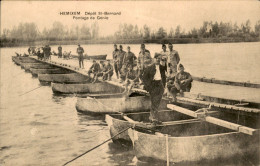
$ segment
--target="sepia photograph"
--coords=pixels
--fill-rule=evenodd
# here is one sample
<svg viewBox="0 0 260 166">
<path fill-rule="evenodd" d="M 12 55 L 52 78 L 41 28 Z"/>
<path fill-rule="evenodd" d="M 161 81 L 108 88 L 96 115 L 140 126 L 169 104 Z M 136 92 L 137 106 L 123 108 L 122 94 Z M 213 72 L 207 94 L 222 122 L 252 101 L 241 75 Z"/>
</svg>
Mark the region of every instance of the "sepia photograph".
<svg viewBox="0 0 260 166">
<path fill-rule="evenodd" d="M 204 1 L 193 0 L 175 1 L 152 0 L 136 1 L 98 1 L 92 0 L 69 1 L 55 0 L 51 1 L 35 0 L 2 0 L 0 6 L 0 166 L 7 166 L 159 166 L 260 166 L 260 2 L 256 0 Z"/>
</svg>

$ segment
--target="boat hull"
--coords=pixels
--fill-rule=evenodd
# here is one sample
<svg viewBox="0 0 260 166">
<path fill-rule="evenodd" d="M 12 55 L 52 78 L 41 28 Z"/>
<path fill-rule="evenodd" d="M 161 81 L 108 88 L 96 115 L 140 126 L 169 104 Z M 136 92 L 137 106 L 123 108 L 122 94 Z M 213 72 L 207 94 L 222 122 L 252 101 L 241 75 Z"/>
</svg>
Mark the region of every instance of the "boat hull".
<svg viewBox="0 0 260 166">
<path fill-rule="evenodd" d="M 118 87 L 107 83 L 105 82 L 99 82 L 99 83 L 92 84 L 94 83 L 78 84 L 69 84 L 53 83 L 51 84 L 52 88 L 52 91 L 55 93 L 63 93 L 67 94 L 78 93 L 99 94 L 104 93 L 118 93 L 123 92 L 123 88 Z M 74 81 L 78 81 L 80 80 L 76 79 L 74 80 L 68 80 L 66 81 L 64 80 L 66 82 L 72 83 Z M 85 82 L 88 80 L 85 78 L 81 80 L 80 81 Z M 59 80 L 59 81 L 63 81 L 63 80 Z M 58 82 L 56 81 L 55 81 L 53 82 Z"/>
<path fill-rule="evenodd" d="M 105 120 L 108 125 L 111 137 L 113 137 L 113 142 L 123 144 L 132 145 L 132 143 L 127 131 L 126 131 L 121 134 L 117 135 L 119 133 L 125 129 L 131 127 L 132 127 L 137 124 L 135 124 L 130 122 L 123 119 L 121 115 L 117 114 L 112 114 L 110 115 L 106 115 Z M 164 110 L 162 111 L 158 111 L 158 120 L 164 122 L 185 120 L 192 119 L 194 119 L 186 115 L 170 110 Z M 149 116 L 150 116 L 150 112 L 144 112 L 140 113 L 134 113 L 126 114 L 127 116 L 136 122 L 139 122 L 145 129 L 145 125 L 150 123 Z"/>
<path fill-rule="evenodd" d="M 48 69 L 38 69 L 30 68 L 30 70 L 33 76 L 38 76 L 38 74 L 63 74 L 72 73 L 74 72 L 64 69 L 60 68 Z"/>
<path fill-rule="evenodd" d="M 139 132 L 135 130 L 129 129 L 128 132 L 133 144 L 136 157 L 140 160 L 149 160 L 153 159 L 161 161 L 162 160 L 167 161 L 167 150 L 168 148 L 169 161 L 175 163 L 207 161 L 222 159 L 227 159 L 231 158 L 235 156 L 242 156 L 246 154 L 250 154 L 259 153 L 259 136 L 251 136 L 237 132 L 227 131 L 227 129 L 221 129 L 217 126 L 211 125 L 205 122 L 198 123 L 189 125 L 177 125 L 170 129 L 164 129 L 172 132 L 172 136 L 168 136 L 168 138 L 163 134 L 155 135 L 157 134 L 150 134 Z M 200 129 L 204 130 L 202 135 L 197 133 Z"/>
<path fill-rule="evenodd" d="M 50 69 L 55 68 L 55 67 L 48 64 L 38 63 L 30 63 L 28 64 L 23 64 L 22 69 L 23 67 L 26 71 L 30 71 L 30 68 L 39 69 Z"/>
<path fill-rule="evenodd" d="M 52 83 L 50 82 L 59 83 L 85 83 L 89 82 L 89 77 L 81 75 L 82 74 L 74 73 L 71 73 L 67 74 L 40 74 L 39 73 L 38 78 L 40 82 L 40 83 L 45 84 L 51 85 L 50 84 Z"/>
<path fill-rule="evenodd" d="M 77 111 L 82 112 L 94 114 L 105 114 L 123 112 L 121 113 L 128 112 L 134 112 L 149 111 L 151 103 L 149 97 L 145 96 L 139 96 L 135 97 L 129 97 L 109 98 L 101 98 L 97 99 L 88 97 L 89 98 L 78 98 L 77 100 L 76 107 Z"/>
</svg>

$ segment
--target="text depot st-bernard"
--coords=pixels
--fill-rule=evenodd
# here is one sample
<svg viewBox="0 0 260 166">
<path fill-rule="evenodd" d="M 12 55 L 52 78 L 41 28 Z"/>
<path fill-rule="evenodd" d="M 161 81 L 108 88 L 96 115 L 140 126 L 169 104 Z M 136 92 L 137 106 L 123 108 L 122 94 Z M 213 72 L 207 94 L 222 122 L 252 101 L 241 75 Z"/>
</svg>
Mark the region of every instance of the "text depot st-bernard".
<svg viewBox="0 0 260 166">
<path fill-rule="evenodd" d="M 76 15 L 80 16 L 78 15 L 83 15 L 83 13 L 84 13 L 85 16 L 94 16 L 99 15 L 99 16 L 103 15 L 107 16 L 112 15 L 121 15 L 121 12 L 63 12 L 58 13 L 61 15 Z"/>
</svg>

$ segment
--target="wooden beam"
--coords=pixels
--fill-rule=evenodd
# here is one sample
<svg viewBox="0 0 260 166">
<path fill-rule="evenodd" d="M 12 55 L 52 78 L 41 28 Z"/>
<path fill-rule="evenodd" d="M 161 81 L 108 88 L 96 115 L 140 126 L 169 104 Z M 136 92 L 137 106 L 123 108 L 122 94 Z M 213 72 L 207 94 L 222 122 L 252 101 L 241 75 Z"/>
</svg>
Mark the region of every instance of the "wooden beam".
<svg viewBox="0 0 260 166">
<path fill-rule="evenodd" d="M 237 124 L 226 121 L 216 118 L 208 116 L 205 116 L 204 120 L 210 123 L 227 128 L 233 130 L 246 134 L 250 135 L 254 135 L 255 133 L 259 132 L 259 129 L 255 129 L 244 126 Z M 168 104 L 167 106 L 168 108 L 181 113 L 197 118 L 199 118 L 198 117 L 197 113 L 194 112 L 185 108 L 180 107 L 172 104 Z"/>
</svg>

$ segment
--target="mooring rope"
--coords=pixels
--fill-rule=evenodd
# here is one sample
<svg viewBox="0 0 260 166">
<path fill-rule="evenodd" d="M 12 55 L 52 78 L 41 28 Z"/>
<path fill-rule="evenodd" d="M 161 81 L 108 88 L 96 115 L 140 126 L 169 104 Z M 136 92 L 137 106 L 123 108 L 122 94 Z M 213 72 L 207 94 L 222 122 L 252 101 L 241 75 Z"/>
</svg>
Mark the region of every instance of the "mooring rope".
<svg viewBox="0 0 260 166">
<path fill-rule="evenodd" d="M 80 155 L 69 161 L 62 165 L 64 166 L 70 163 L 86 154 L 99 147 L 112 139 L 120 134 L 124 132 L 130 128 L 132 127 L 127 127 L 126 129 L 122 130 L 118 133 L 112 137 L 111 137 L 100 144 L 95 146 L 95 147 L 92 148 L 88 150 Z"/>
<path fill-rule="evenodd" d="M 42 87 L 43 86 L 39 86 L 39 87 L 33 89 L 24 93 L 18 96 L 22 96 L 28 93 L 33 91 Z"/>
</svg>

